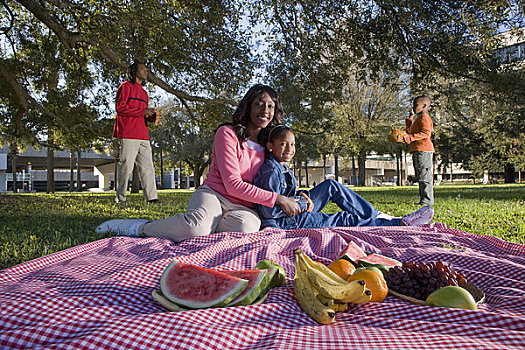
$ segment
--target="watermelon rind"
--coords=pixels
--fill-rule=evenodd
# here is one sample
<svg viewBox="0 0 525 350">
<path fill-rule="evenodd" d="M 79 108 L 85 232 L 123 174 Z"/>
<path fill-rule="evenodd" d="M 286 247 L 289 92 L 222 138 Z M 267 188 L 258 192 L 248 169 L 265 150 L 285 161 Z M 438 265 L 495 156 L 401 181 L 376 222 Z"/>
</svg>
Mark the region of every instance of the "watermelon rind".
<svg viewBox="0 0 525 350">
<path fill-rule="evenodd" d="M 389 267 L 402 266 L 401 262 L 395 259 L 384 256 L 379 254 L 375 253 L 371 254 L 366 257 L 359 259 L 358 264 L 364 266 L 375 265 L 378 267 L 381 265 L 385 267 Z"/>
<path fill-rule="evenodd" d="M 358 269 L 362 268 L 364 269 L 372 267 L 374 267 L 381 271 L 383 275 L 386 275 L 389 271 L 390 268 L 387 266 L 380 264 L 376 264 L 368 262 L 364 260 L 360 260 L 358 264 Z"/>
<path fill-rule="evenodd" d="M 209 275 L 214 282 L 218 278 L 223 278 L 231 284 L 229 289 L 213 299 L 199 302 L 195 300 L 187 299 L 175 295 L 169 292 L 170 288 L 168 277 L 171 270 L 177 267 L 180 263 L 177 259 L 173 259 L 165 269 L 160 279 L 160 288 L 162 293 L 168 300 L 186 308 L 196 309 L 212 307 L 220 307 L 229 303 L 237 297 L 245 288 L 248 284 L 247 280 L 237 278 L 216 270 L 208 269 L 199 266 L 182 264 L 185 266 L 190 266 L 194 269 L 196 273 L 203 277 Z M 203 285 L 205 278 L 201 278 L 201 279 L 197 288 L 201 289 L 206 286 Z M 184 283 L 187 286 L 192 280 L 185 277 Z M 196 288 L 195 294 L 199 293 Z"/>
<path fill-rule="evenodd" d="M 265 303 L 263 302 L 267 299 L 269 292 L 268 294 L 268 290 L 267 292 L 258 297 L 254 302 L 249 305 L 259 305 Z"/>
<path fill-rule="evenodd" d="M 271 288 L 273 288 L 276 286 L 280 286 L 279 282 L 276 283 L 276 275 L 278 280 L 280 279 L 279 274 L 279 269 L 275 268 L 270 268 L 272 269 L 267 269 L 268 277 L 267 277 L 269 282 L 265 288 L 261 293 L 261 295 L 267 294 Z"/>
<path fill-rule="evenodd" d="M 383 272 L 383 275 L 386 275 L 391 267 L 398 266 L 402 266 L 401 262 L 397 260 L 377 254 L 373 253 L 374 254 L 370 254 L 365 258 L 361 258 L 358 262 L 358 266 L 369 267 L 376 267 Z M 377 261 L 380 261 L 384 263 L 378 263 Z"/>
<path fill-rule="evenodd" d="M 157 302 L 170 311 L 175 312 L 192 311 L 196 311 L 196 309 L 188 309 L 170 301 L 162 294 L 161 290 L 152 290 L 152 296 Z M 253 302 L 249 305 L 258 305 L 262 304 L 266 300 L 268 296 L 268 292 L 267 292 L 259 297 Z"/>
<path fill-rule="evenodd" d="M 178 312 L 183 311 L 192 311 L 192 309 L 183 308 L 183 307 L 167 299 L 161 291 L 162 290 L 153 290 L 152 292 L 152 296 L 156 301 L 169 310 L 172 311 Z"/>
<path fill-rule="evenodd" d="M 350 262 L 356 266 L 357 268 L 359 259 L 363 258 L 367 256 L 366 252 L 359 247 L 355 242 L 351 241 L 350 241 L 346 247 L 341 251 L 338 257 L 338 259 L 344 259 Z"/>
<path fill-rule="evenodd" d="M 273 278 L 270 283 L 270 288 L 282 286 L 284 283 L 286 279 L 286 274 L 284 268 L 275 262 L 270 260 L 261 260 L 255 265 L 255 269 L 277 269 L 278 273 L 273 275 Z"/>
<path fill-rule="evenodd" d="M 248 285 L 243 292 L 225 306 L 242 306 L 249 305 L 259 298 L 270 282 L 269 276 L 267 270 L 263 269 L 264 270 L 259 270 L 258 269 L 259 273 L 252 283 L 249 281 Z M 222 271 L 230 275 L 237 277 L 239 277 L 235 274 L 245 272 L 243 271 Z"/>
</svg>

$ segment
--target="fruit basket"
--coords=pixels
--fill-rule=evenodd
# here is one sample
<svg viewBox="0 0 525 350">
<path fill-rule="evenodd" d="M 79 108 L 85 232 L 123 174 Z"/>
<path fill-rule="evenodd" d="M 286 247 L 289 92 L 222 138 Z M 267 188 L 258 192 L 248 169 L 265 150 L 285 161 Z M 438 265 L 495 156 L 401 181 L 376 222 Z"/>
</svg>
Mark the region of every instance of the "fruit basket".
<svg viewBox="0 0 525 350">
<path fill-rule="evenodd" d="M 485 297 L 483 291 L 467 280 L 467 278 L 464 274 L 453 269 L 448 262 L 437 261 L 431 262 L 406 262 L 400 265 L 390 268 L 385 277 L 388 285 L 390 294 L 404 300 L 420 305 L 425 305 L 428 296 L 443 287 L 450 286 L 454 286 L 461 287 L 469 292 L 472 296 L 476 304 L 482 303 Z"/>
<path fill-rule="evenodd" d="M 484 302 L 485 296 L 484 292 L 472 283 L 467 281 L 465 286 L 463 286 L 466 290 L 470 292 L 474 298 L 474 299 L 478 305 Z M 414 304 L 421 305 L 425 305 L 425 300 L 421 300 L 405 295 L 401 294 L 390 289 L 388 293 L 402 300 L 404 300 Z"/>
</svg>

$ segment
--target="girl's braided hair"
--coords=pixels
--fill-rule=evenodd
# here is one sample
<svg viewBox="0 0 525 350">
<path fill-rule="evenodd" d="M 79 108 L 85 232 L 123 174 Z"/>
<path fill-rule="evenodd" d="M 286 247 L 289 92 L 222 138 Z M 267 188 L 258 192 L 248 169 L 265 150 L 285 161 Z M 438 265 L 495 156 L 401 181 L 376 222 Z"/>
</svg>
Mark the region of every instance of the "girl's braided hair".
<svg viewBox="0 0 525 350">
<path fill-rule="evenodd" d="M 278 124 L 280 125 L 269 126 L 263 129 L 259 132 L 258 139 L 258 143 L 265 147 L 265 153 L 268 158 L 270 153 L 266 146 L 268 142 L 272 142 L 276 139 L 284 138 L 285 135 L 289 132 L 293 133 L 293 129 L 289 127 L 282 124 Z"/>
</svg>

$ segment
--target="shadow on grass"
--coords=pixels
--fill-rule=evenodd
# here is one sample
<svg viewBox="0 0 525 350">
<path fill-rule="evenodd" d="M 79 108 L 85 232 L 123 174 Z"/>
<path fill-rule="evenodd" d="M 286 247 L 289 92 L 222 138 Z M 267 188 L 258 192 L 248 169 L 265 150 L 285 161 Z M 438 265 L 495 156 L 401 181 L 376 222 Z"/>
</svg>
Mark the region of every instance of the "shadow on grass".
<svg viewBox="0 0 525 350">
<path fill-rule="evenodd" d="M 433 187 L 436 201 L 460 198 L 468 199 L 487 200 L 525 200 L 525 185 L 519 184 L 510 184 L 508 185 L 456 185 L 442 185 Z M 418 186 L 386 187 L 374 189 L 366 188 L 351 188 L 363 197 L 368 200 L 368 198 L 382 198 L 381 193 L 385 194 L 391 202 L 392 197 L 399 202 L 406 202 L 410 203 L 418 199 Z"/>
</svg>

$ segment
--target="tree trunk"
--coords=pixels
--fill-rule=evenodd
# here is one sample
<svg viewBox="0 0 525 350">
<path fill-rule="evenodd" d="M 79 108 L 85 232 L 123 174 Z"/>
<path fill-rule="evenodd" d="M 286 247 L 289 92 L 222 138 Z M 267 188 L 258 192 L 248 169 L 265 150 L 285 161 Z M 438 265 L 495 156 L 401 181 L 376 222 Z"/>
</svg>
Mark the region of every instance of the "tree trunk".
<svg viewBox="0 0 525 350">
<path fill-rule="evenodd" d="M 515 169 L 513 164 L 507 163 L 509 164 L 505 164 L 504 171 L 504 182 L 507 183 L 515 183 Z"/>
<path fill-rule="evenodd" d="M 403 184 L 406 185 L 407 185 L 408 179 L 408 169 L 407 152 L 402 151 L 403 155 L 404 167 L 405 171 L 403 177 Z"/>
<path fill-rule="evenodd" d="M 396 184 L 397 186 L 401 186 L 401 176 L 402 172 L 401 168 L 402 160 L 402 152 L 401 147 L 398 147 L 396 154 L 396 171 L 397 179 Z"/>
<path fill-rule="evenodd" d="M 403 177 L 403 173 L 406 172 L 403 165 L 403 151 L 401 147 L 400 146 L 399 153 L 400 173 L 398 179 L 400 187 L 401 186 L 404 184 L 402 177 Z"/>
<path fill-rule="evenodd" d="M 355 159 L 355 155 L 352 155 L 352 185 L 356 186 L 357 184 L 357 177 L 356 170 Z"/>
<path fill-rule="evenodd" d="M 326 180 L 326 166 L 327 158 L 326 154 L 323 154 L 323 181 Z"/>
<path fill-rule="evenodd" d="M 182 187 L 182 163 L 180 160 L 179 163 L 178 174 L 177 189 L 181 189 Z"/>
<path fill-rule="evenodd" d="M 195 188 L 198 188 L 201 184 L 201 178 L 204 170 L 204 166 L 203 168 L 199 167 L 195 167 L 197 168 L 193 170 L 194 176 L 194 184 Z"/>
<path fill-rule="evenodd" d="M 118 170 L 119 152 L 119 144 L 118 139 L 114 139 L 112 145 L 113 145 L 114 159 L 114 184 L 113 189 L 115 190 L 117 189 L 118 173 L 117 168 Z"/>
<path fill-rule="evenodd" d="M 47 149 L 47 177 L 46 192 L 49 193 L 54 193 L 55 191 L 54 174 L 54 152 L 52 148 L 48 146 Z"/>
<path fill-rule="evenodd" d="M 81 173 L 81 164 L 80 166 L 81 158 L 81 150 L 79 147 L 77 150 L 77 186 L 76 190 L 77 192 L 81 192 L 82 188 Z"/>
<path fill-rule="evenodd" d="M 299 179 L 298 187 L 302 187 L 302 180 L 301 171 L 302 169 L 299 165 L 298 170 L 298 181 Z"/>
<path fill-rule="evenodd" d="M 359 152 L 358 159 L 358 165 L 359 171 L 358 186 L 365 186 L 366 184 L 366 157 L 367 153 L 364 149 Z"/>
<path fill-rule="evenodd" d="M 140 182 L 138 168 L 135 163 L 134 165 L 132 179 L 131 193 L 139 193 L 140 186 Z"/>
<path fill-rule="evenodd" d="M 453 183 L 453 168 L 452 157 L 453 156 L 449 155 L 449 159 L 450 173 L 450 182 Z"/>
<path fill-rule="evenodd" d="M 75 159 L 75 154 L 73 150 L 70 150 L 70 178 L 69 191 L 72 192 L 74 191 L 74 177 Z"/>
<path fill-rule="evenodd" d="M 306 183 L 306 187 L 309 188 L 309 184 L 308 169 L 308 161 L 305 161 L 305 175 Z"/>
<path fill-rule="evenodd" d="M 163 153 L 162 142 L 160 145 L 160 188 L 163 189 L 164 187 L 164 177 L 163 160 Z"/>
<path fill-rule="evenodd" d="M 338 160 L 338 156 L 336 152 L 334 152 L 334 163 L 335 181 L 338 182 L 339 182 L 339 177 Z"/>
<path fill-rule="evenodd" d="M 16 157 L 17 159 L 18 150 L 17 145 L 15 141 L 11 144 L 11 153 L 12 171 L 13 179 L 12 183 L 13 185 L 13 193 L 17 193 L 17 176 L 16 178 L 17 172 L 16 173 L 17 166 L 17 162 Z"/>
</svg>

